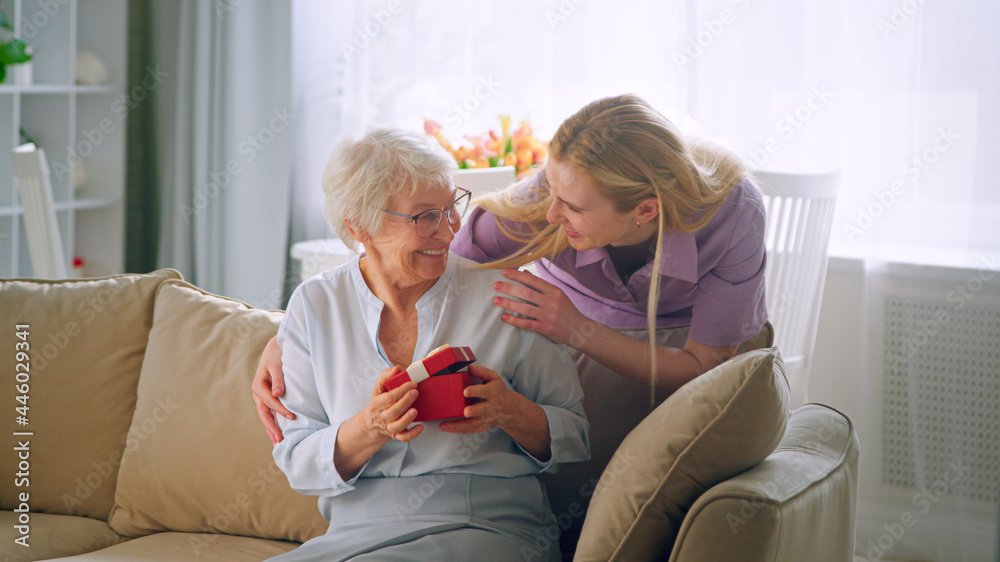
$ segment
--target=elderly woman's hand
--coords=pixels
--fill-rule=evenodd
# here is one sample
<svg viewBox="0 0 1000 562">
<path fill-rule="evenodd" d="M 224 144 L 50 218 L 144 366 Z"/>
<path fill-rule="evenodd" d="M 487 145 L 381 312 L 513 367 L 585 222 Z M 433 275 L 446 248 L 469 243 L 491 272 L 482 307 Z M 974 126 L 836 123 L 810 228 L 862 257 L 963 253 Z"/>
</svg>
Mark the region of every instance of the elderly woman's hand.
<svg viewBox="0 0 1000 562">
<path fill-rule="evenodd" d="M 485 367 L 472 365 L 468 368 L 473 376 L 483 381 L 483 384 L 468 386 L 463 395 L 468 398 L 478 398 L 478 402 L 464 408 L 465 419 L 442 422 L 439 427 L 441 431 L 453 433 L 475 433 L 487 431 L 498 426 L 536 458 L 544 462 L 551 456 L 551 442 L 546 415 L 542 407 L 507 387 L 498 373 Z"/>
<path fill-rule="evenodd" d="M 395 366 L 383 371 L 377 382 L 366 407 L 341 425 L 336 438 L 334 454 L 334 466 L 345 481 L 350 479 L 380 449 L 392 439 L 407 442 L 418 436 L 425 429 L 421 424 L 410 427 L 418 413 L 412 406 L 417 397 L 416 383 L 408 382 L 392 390 L 386 388 L 385 381 L 392 376 L 404 370 L 400 366 Z"/>
<path fill-rule="evenodd" d="M 389 378 L 404 371 L 403 367 L 395 366 L 383 371 L 376 384 L 368 404 L 362 413 L 365 427 L 375 441 L 394 439 L 407 442 L 419 435 L 423 430 L 423 425 L 418 425 L 407 429 L 414 421 L 418 413 L 412 406 L 418 396 L 417 383 L 409 382 L 392 390 L 388 390 L 385 383 Z"/>
</svg>

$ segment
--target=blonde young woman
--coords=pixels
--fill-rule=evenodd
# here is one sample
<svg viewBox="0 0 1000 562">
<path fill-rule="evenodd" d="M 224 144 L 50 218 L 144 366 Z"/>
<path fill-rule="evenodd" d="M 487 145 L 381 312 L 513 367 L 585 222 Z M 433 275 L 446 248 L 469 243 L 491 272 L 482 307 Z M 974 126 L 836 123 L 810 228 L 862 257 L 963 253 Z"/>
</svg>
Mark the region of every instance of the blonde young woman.
<svg viewBox="0 0 1000 562">
<path fill-rule="evenodd" d="M 507 311 L 502 320 L 571 347 L 585 392 L 584 408 L 591 422 L 592 461 L 571 466 L 546 483 L 552 495 L 586 504 L 596 481 L 624 436 L 667 394 L 734 355 L 740 344 L 760 334 L 766 322 L 765 291 L 764 210 L 761 197 L 736 155 L 720 148 L 685 140 L 668 120 L 637 96 L 625 95 L 593 101 L 562 123 L 549 145 L 549 161 L 538 173 L 494 197 L 481 199 L 452 245 L 452 252 L 494 268 L 503 268 L 507 282 L 497 282 L 494 305 Z M 277 347 L 269 343 L 253 386 L 261 419 L 273 440 L 278 440 L 272 410 L 286 415 L 275 397 L 282 393 Z M 571 543 L 581 521 L 575 516 L 566 535 Z M 515 268 L 536 261 L 538 276 Z M 553 508 L 558 515 L 565 508 L 554 501 Z M 656 398 L 651 405 L 650 390 L 655 389 Z"/>
</svg>

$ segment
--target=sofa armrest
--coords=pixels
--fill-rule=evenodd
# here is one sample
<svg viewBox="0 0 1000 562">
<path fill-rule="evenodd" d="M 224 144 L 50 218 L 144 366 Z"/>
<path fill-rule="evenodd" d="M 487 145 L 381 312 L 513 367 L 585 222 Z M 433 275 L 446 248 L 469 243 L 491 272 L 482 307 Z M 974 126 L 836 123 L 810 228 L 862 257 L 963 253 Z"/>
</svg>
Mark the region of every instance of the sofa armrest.
<svg viewBox="0 0 1000 562">
<path fill-rule="evenodd" d="M 810 403 L 793 412 L 784 437 L 775 452 L 759 465 L 711 488 L 697 500 L 685 518 L 670 558 L 670 562 L 688 562 L 708 560 L 800 560 L 842 562 L 852 560 L 854 552 L 859 444 L 852 422 L 847 416 L 827 406 Z"/>
</svg>

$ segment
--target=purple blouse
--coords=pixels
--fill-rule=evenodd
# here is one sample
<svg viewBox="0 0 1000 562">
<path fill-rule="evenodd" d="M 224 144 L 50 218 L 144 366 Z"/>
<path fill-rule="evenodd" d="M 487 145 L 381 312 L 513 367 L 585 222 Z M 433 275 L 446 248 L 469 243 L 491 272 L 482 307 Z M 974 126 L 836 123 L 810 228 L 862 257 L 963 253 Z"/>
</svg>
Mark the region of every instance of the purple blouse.
<svg viewBox="0 0 1000 562">
<path fill-rule="evenodd" d="M 758 333 L 767 319 L 765 300 L 765 212 L 761 195 L 751 182 L 745 179 L 735 186 L 721 207 L 706 225 L 692 234 L 674 230 L 664 233 L 657 327 L 691 325 L 689 337 L 699 343 L 712 346 L 731 346 L 744 342 Z M 647 299 L 653 267 L 652 260 L 637 271 L 625 283 L 617 273 L 606 248 L 597 248 L 580 252 L 568 247 L 550 260 L 542 258 L 537 264 L 539 277 L 563 290 L 583 315 L 614 328 L 646 328 Z M 476 207 L 450 247 L 454 253 L 481 263 L 510 255 L 524 245 L 502 234 L 493 214 Z M 537 179 L 521 186 L 527 191 L 538 189 Z"/>
</svg>

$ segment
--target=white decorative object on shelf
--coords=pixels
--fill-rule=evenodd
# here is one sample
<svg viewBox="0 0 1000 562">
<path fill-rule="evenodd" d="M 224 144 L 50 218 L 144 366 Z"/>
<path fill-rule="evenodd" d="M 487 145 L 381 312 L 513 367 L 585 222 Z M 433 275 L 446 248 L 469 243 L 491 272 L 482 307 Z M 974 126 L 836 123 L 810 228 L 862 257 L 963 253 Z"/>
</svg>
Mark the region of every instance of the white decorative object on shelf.
<svg viewBox="0 0 1000 562">
<path fill-rule="evenodd" d="M 12 68 L 14 75 L 14 80 L 17 85 L 31 85 L 33 82 L 33 67 L 31 61 L 15 65 Z"/>
<path fill-rule="evenodd" d="M 87 177 L 86 170 L 84 163 L 81 161 L 77 162 L 73 170 L 74 178 L 74 194 L 78 197 L 83 188 L 86 184 Z"/>
<path fill-rule="evenodd" d="M 76 54 L 76 83 L 84 85 L 100 85 L 106 83 L 108 76 L 108 68 L 102 59 L 92 52 L 81 50 Z"/>
</svg>

